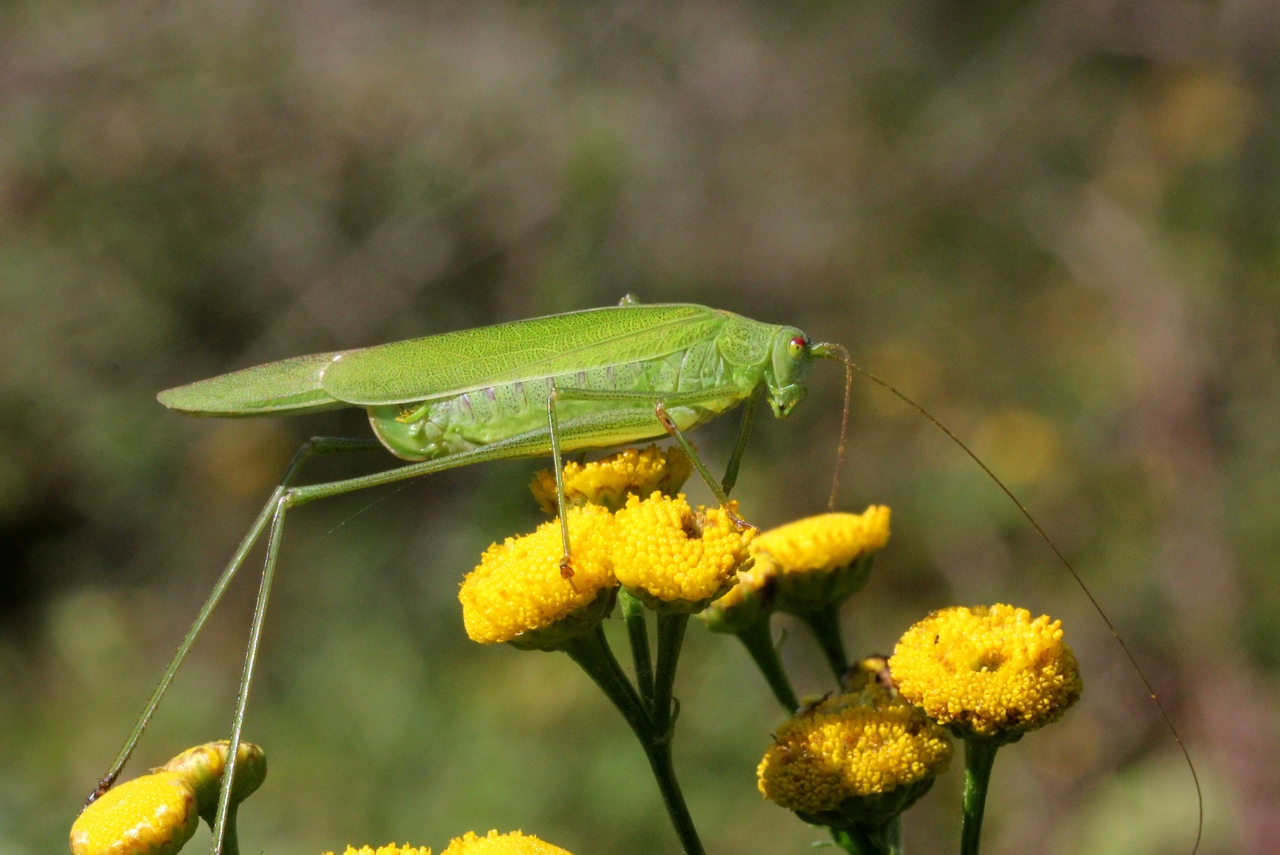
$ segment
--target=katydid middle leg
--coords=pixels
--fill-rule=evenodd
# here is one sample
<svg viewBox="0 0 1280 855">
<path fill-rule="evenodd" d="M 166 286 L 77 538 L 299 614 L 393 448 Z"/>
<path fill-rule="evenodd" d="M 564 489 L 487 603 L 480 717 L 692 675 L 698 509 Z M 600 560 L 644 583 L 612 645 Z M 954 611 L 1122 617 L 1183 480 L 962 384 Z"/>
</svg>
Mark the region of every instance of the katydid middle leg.
<svg viewBox="0 0 1280 855">
<path fill-rule="evenodd" d="M 745 400 L 738 436 L 721 484 L 724 493 L 727 497 L 736 484 L 740 465 L 753 424 L 758 397 L 755 393 Z"/>
<path fill-rule="evenodd" d="M 553 381 L 547 400 L 549 438 L 552 454 L 562 541 L 561 574 L 572 584 L 571 550 L 567 518 L 567 504 L 562 467 L 561 439 L 556 410 L 556 404 L 563 400 L 597 401 L 635 404 L 633 412 L 639 412 L 640 407 L 652 407 L 653 417 L 662 429 L 675 438 L 705 482 L 739 528 L 750 526 L 729 508 L 728 491 L 732 489 L 754 415 L 754 394 L 748 401 L 738 439 L 725 476 L 726 488 L 714 479 L 700 457 L 667 413 L 667 407 L 699 403 L 734 395 L 736 391 L 731 387 L 694 392 L 657 394 L 644 392 L 605 391 L 557 387 Z"/>
<path fill-rule="evenodd" d="M 554 421 L 554 402 L 564 400 L 603 401 L 621 403 L 634 402 L 637 408 L 645 406 L 659 426 L 679 443 L 697 471 L 721 505 L 727 508 L 729 502 L 727 492 L 714 477 L 668 413 L 669 408 L 703 403 L 728 398 L 737 398 L 741 395 L 735 387 L 714 388 L 695 392 L 658 393 L 623 391 L 602 391 L 572 388 L 554 388 L 548 399 L 549 420 Z M 731 489 L 746 442 L 754 412 L 754 397 L 748 401 L 749 410 L 744 415 L 744 421 L 726 476 Z M 557 484 L 563 494 L 562 483 L 558 480 Z"/>
</svg>

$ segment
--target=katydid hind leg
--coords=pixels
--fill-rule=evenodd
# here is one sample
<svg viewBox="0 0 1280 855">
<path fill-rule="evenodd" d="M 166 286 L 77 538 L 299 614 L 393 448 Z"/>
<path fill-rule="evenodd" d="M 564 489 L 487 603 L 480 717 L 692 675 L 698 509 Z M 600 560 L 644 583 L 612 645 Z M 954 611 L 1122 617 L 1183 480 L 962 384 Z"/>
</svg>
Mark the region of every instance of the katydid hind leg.
<svg viewBox="0 0 1280 855">
<path fill-rule="evenodd" d="M 96 788 L 86 801 L 86 805 L 94 801 L 112 787 L 126 765 L 188 653 L 241 566 L 272 518 L 272 509 L 307 461 L 315 457 L 340 452 L 377 450 L 382 447 L 374 440 L 346 438 L 315 437 L 302 445 L 294 455 L 279 485 L 265 505 L 209 594 L 184 638 L 166 667 L 165 671 L 117 756 L 109 769 L 100 779 Z"/>
<path fill-rule="evenodd" d="M 553 469 L 557 491 L 557 504 L 562 542 L 562 556 L 560 562 L 560 575 L 572 584 L 573 575 L 567 517 L 567 506 L 556 404 L 559 398 L 559 394 L 553 378 L 547 400 L 548 424 L 548 433 L 553 459 Z"/>
<path fill-rule="evenodd" d="M 230 802 L 243 726 L 266 610 L 278 557 L 285 514 L 288 508 L 288 493 L 277 499 L 267 544 L 267 552 L 251 623 L 250 632 L 229 742 L 227 758 L 222 779 L 217 812 L 213 830 L 212 855 L 221 855 L 230 807 Z"/>
</svg>

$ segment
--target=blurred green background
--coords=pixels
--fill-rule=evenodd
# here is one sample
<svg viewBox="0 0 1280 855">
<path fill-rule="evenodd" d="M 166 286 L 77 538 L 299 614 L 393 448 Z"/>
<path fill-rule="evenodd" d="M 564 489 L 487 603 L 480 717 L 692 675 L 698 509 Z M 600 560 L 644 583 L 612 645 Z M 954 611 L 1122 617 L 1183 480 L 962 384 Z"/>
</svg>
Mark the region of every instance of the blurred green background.
<svg viewBox="0 0 1280 855">
<path fill-rule="evenodd" d="M 639 298 L 706 303 L 847 344 L 857 360 L 924 402 L 1008 478 L 1091 584 L 1168 705 L 1197 763 L 1207 808 L 1204 854 L 1273 852 L 1280 835 L 1280 477 L 1280 7 L 1266 0 L 1208 3 L 1153 0 L 491 3 L 7 0 L 0 20 L 0 854 L 63 852 L 70 821 L 114 754 L 213 580 L 299 442 L 314 434 L 368 435 L 358 411 L 283 420 L 202 422 L 164 411 L 156 390 L 266 361 Z M 652 780 L 622 721 L 565 657 L 472 645 L 463 635 L 455 588 L 487 544 L 539 521 L 525 485 L 537 462 L 490 464 L 305 508 L 291 518 L 246 732 L 271 757 L 268 783 L 240 814 L 245 851 L 304 854 L 393 839 L 438 847 L 467 829 L 526 829 L 580 854 L 677 851 Z M 892 505 L 895 532 L 868 589 L 847 604 L 847 638 L 854 653 L 887 652 L 905 627 L 937 606 L 1005 601 L 1062 618 L 1085 671 L 1085 698 L 1062 722 L 1001 753 L 983 849 L 986 853 L 1185 853 L 1192 847 L 1196 801 L 1179 752 L 1103 622 L 996 488 L 925 422 L 867 383 L 858 384 L 842 506 Z M 739 645 L 693 625 L 679 685 L 678 769 L 710 853 L 802 853 L 820 834 L 758 796 L 753 770 L 781 716 Z M 747 517 L 765 526 L 823 509 L 837 439 L 841 376 L 818 365 L 809 399 L 788 422 L 759 422 L 738 489 Z M 228 595 L 142 743 L 130 774 L 227 731 L 254 588 L 252 571 Z M 912 852 L 956 851 L 959 763 L 905 821 Z M 829 689 L 809 637 L 783 622 L 792 675 L 805 693 Z M 730 418 L 695 435 L 708 458 L 723 466 L 736 428 Z M 374 457 L 318 465 L 315 478 L 360 472 L 390 461 Z"/>
</svg>

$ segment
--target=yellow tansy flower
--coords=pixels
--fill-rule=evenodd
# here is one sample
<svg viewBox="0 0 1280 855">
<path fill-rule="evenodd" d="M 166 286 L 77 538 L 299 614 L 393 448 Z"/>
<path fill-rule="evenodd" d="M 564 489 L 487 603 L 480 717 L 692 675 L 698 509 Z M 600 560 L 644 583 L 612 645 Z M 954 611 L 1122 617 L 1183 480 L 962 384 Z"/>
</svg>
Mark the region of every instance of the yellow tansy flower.
<svg viewBox="0 0 1280 855">
<path fill-rule="evenodd" d="M 221 740 L 191 748 L 174 757 L 156 771 L 169 771 L 181 774 L 196 794 L 198 814 L 212 826 L 214 822 L 228 753 L 229 740 Z M 241 802 L 258 789 L 264 780 L 267 772 L 265 753 L 255 744 L 241 741 L 238 747 L 235 780 L 232 792 L 232 804 Z"/>
<path fill-rule="evenodd" d="M 348 845 L 342 855 L 432 855 L 429 847 L 420 848 L 412 847 L 407 844 L 400 846 L 393 843 L 375 848 L 366 845 L 357 849 Z M 335 855 L 332 851 L 324 855 Z"/>
<path fill-rule="evenodd" d="M 441 855 L 572 855 L 568 851 L 545 842 L 532 835 L 527 836 L 518 831 L 500 835 L 492 829 L 484 838 L 478 837 L 472 832 L 468 832 L 462 837 L 453 839 Z"/>
<path fill-rule="evenodd" d="M 69 844 L 74 855 L 175 855 L 195 833 L 198 823 L 196 796 L 191 784 L 179 773 L 165 770 L 146 775 L 114 787 L 85 808 L 72 826 Z"/>
<path fill-rule="evenodd" d="M 890 509 L 876 504 L 861 514 L 831 513 L 808 517 L 761 533 L 750 547 L 758 568 L 778 575 L 777 609 L 787 612 L 804 613 L 838 603 L 866 585 L 872 555 L 886 544 L 889 537 Z"/>
<path fill-rule="evenodd" d="M 899 641 L 889 665 L 901 695 L 921 708 L 938 722 L 952 727 L 959 735 L 1014 738 L 1058 719 L 1081 695 L 1082 683 L 1076 659 L 1063 640 L 1062 624 L 1043 615 L 1033 620 L 1027 610 L 999 604 L 989 607 L 952 607 L 935 612 L 909 629 Z"/>
<path fill-rule="evenodd" d="M 582 464 L 571 461 L 564 466 L 563 473 L 567 501 L 572 505 L 598 504 L 615 511 L 622 507 L 629 495 L 646 496 L 656 490 L 669 495 L 678 490 L 692 473 L 692 464 L 687 455 L 677 445 L 664 449 L 655 444 L 641 450 L 630 448 L 608 456 L 598 461 Z M 554 515 L 558 513 L 556 481 L 552 470 L 541 470 L 534 475 L 530 489 L 544 512 Z"/>
<path fill-rule="evenodd" d="M 908 704 L 874 684 L 860 692 L 827 699 L 798 713 L 780 729 L 758 768 L 758 786 L 764 796 L 810 822 L 835 828 L 876 827 L 890 821 L 926 792 L 936 776 L 945 769 L 953 751 L 945 731 Z"/>
<path fill-rule="evenodd" d="M 611 610 L 616 582 L 609 553 L 613 517 L 605 508 L 593 505 L 569 509 L 568 517 L 573 575 L 566 579 L 561 573 L 562 543 L 559 519 L 542 524 L 534 533 L 489 546 L 480 563 L 464 580 L 459 593 L 466 631 L 471 639 L 480 643 L 510 642 L 518 646 L 542 649 L 556 649 L 563 641 L 595 626 Z"/>
<path fill-rule="evenodd" d="M 749 559 L 747 548 L 755 533 L 753 529 L 739 530 L 730 513 L 737 505 L 731 502 L 731 508 L 691 509 L 683 495 L 672 498 L 655 492 L 643 501 L 633 495 L 615 517 L 614 570 L 619 582 L 648 605 L 669 611 L 692 613 L 703 609 L 731 585 L 737 572 Z"/>
<path fill-rule="evenodd" d="M 734 586 L 698 615 L 712 631 L 732 633 L 741 632 L 767 617 L 772 610 L 777 591 L 777 572 L 771 565 L 756 563 L 748 569 L 739 570 Z"/>
</svg>

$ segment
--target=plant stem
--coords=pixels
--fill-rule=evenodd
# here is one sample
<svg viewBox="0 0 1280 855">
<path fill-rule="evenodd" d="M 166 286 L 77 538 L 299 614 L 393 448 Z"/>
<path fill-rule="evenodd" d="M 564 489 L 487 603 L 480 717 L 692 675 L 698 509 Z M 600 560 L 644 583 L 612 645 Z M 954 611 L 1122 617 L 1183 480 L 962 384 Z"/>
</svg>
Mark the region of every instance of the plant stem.
<svg viewBox="0 0 1280 855">
<path fill-rule="evenodd" d="M 704 851 L 674 773 L 671 752 L 671 686 L 674 681 L 674 669 L 688 615 L 673 623 L 659 616 L 658 674 L 655 683 L 655 704 L 646 710 L 644 702 L 625 675 L 609 647 L 601 626 L 568 642 L 563 649 L 596 683 L 620 711 L 640 742 L 652 769 L 673 826 L 687 855 L 703 855 Z M 666 716 L 659 715 L 659 710 L 666 710 Z"/>
<path fill-rule="evenodd" d="M 870 828 L 866 827 L 855 827 L 847 829 L 830 829 L 834 841 L 852 855 L 902 855 L 900 815 L 895 817 L 887 824 L 881 827 Z"/>
<path fill-rule="evenodd" d="M 765 678 L 777 701 L 789 712 L 794 714 L 799 705 L 796 695 L 783 668 L 772 638 L 768 617 L 763 617 L 757 622 L 736 634 Z"/>
<path fill-rule="evenodd" d="M 689 618 L 688 614 L 680 613 L 674 614 L 658 613 L 657 666 L 654 685 L 654 693 L 652 718 L 655 737 L 670 740 L 670 732 L 673 722 L 673 689 L 678 660 Z"/>
<path fill-rule="evenodd" d="M 991 739 L 967 738 L 965 742 L 965 781 L 963 795 L 963 814 L 961 855 L 978 855 L 979 844 L 989 781 L 996 753 L 1000 746 L 999 742 Z"/>
<path fill-rule="evenodd" d="M 804 613 L 801 618 L 811 629 L 836 677 L 837 683 L 841 685 L 848 668 L 848 660 L 841 633 L 838 606 L 833 603 L 813 611 Z"/>
<path fill-rule="evenodd" d="M 645 751 L 662 795 L 671 821 L 687 855 L 703 855 L 704 851 L 691 817 L 686 805 L 674 771 L 670 738 L 662 741 L 645 745 Z"/>
<path fill-rule="evenodd" d="M 586 672 L 612 702 L 642 742 L 646 742 L 650 726 L 650 722 L 640 697 L 623 672 L 605 638 L 602 625 L 593 630 L 570 640 L 564 647 L 565 652 Z"/>
<path fill-rule="evenodd" d="M 623 615 L 627 626 L 638 690 L 645 708 L 652 714 L 654 695 L 654 680 L 644 605 L 624 588 L 619 591 Z"/>
</svg>

